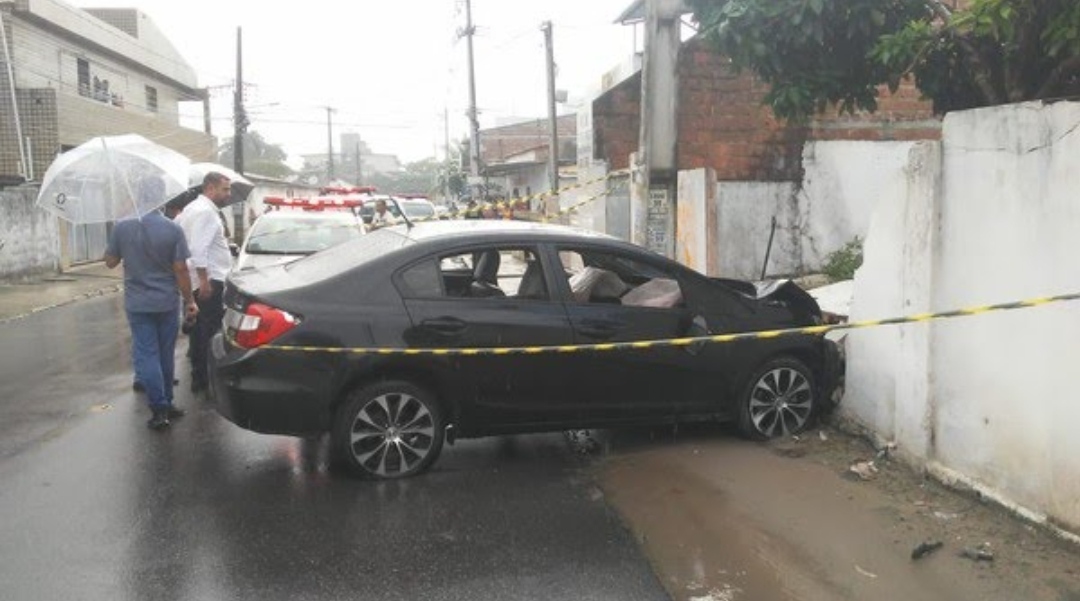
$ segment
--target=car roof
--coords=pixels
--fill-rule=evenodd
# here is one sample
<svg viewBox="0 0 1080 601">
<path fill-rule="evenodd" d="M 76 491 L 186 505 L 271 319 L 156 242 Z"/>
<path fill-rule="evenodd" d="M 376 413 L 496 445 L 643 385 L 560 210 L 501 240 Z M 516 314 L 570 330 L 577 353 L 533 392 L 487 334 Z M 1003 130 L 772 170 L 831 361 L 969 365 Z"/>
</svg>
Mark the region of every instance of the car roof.
<svg viewBox="0 0 1080 601">
<path fill-rule="evenodd" d="M 442 220 L 440 221 L 426 221 L 415 223 L 410 227 L 406 224 L 399 224 L 386 229 L 396 232 L 416 242 L 452 241 L 456 239 L 481 241 L 486 240 L 504 240 L 508 237 L 517 237 L 533 239 L 580 239 L 585 238 L 608 241 L 620 241 L 611 236 L 580 228 L 553 224 L 512 220 Z"/>
</svg>

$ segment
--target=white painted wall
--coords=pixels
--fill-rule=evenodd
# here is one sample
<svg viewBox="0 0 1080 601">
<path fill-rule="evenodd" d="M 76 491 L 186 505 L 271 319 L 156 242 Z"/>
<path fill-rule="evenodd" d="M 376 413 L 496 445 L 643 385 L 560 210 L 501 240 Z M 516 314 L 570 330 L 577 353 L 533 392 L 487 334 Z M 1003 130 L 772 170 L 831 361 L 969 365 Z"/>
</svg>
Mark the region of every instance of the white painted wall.
<svg viewBox="0 0 1080 601">
<path fill-rule="evenodd" d="M 717 247 L 721 273 L 728 277 L 755 279 L 760 277 L 768 243 L 772 217 L 776 216 L 778 224 L 767 271 L 768 275 L 806 273 L 820 268 L 828 254 L 839 249 L 856 237 L 865 238 L 873 210 L 879 203 L 894 200 L 903 188 L 905 162 L 914 142 L 874 142 L 834 141 L 809 143 L 802 154 L 805 176 L 801 186 L 780 182 L 719 182 L 717 197 L 718 222 Z"/>
<path fill-rule="evenodd" d="M 934 256 L 938 238 L 937 207 L 941 160 L 940 144 L 933 142 L 922 142 L 912 147 L 899 185 L 878 207 L 872 218 L 864 245 L 864 261 L 856 276 L 850 319 L 855 321 L 931 312 L 931 286 Z M 847 335 L 847 379 L 842 411 L 864 424 L 869 424 L 886 438 L 895 440 L 910 459 L 923 460 L 930 456 L 930 423 L 932 419 L 930 347 L 930 323 L 850 331 Z"/>
<path fill-rule="evenodd" d="M 934 304 L 939 308 L 1002 302 L 1080 290 L 1080 102 L 1046 105 L 1030 103 L 950 114 L 944 122 L 944 170 L 941 218 L 942 246 L 934 286 Z M 1057 516 L 1080 529 L 1080 439 L 1075 428 L 1080 421 L 1080 390 L 1076 385 L 1077 343 L 1080 339 L 1080 304 L 1072 303 L 1018 312 L 1000 313 L 936 325 L 932 339 L 935 382 L 937 454 L 943 464 L 1004 491 L 1017 502 Z"/>
<path fill-rule="evenodd" d="M 0 190 L 0 279 L 15 280 L 37 274 L 56 271 L 60 266 L 60 249 L 57 219 L 51 214 L 42 210 L 35 204 L 38 188 L 33 186 L 21 186 Z"/>
<path fill-rule="evenodd" d="M 841 410 L 886 437 L 897 439 L 902 449 L 935 472 L 951 474 L 1034 516 L 1046 516 L 1072 532 L 1080 532 L 1080 440 L 1074 428 L 1080 421 L 1080 393 L 1075 385 L 1076 341 L 1080 339 L 1080 303 L 1064 303 L 1045 307 L 856 332 L 849 334 L 848 392 Z M 880 206 L 866 243 L 866 259 L 856 278 L 853 319 L 944 310 L 1080 291 L 1080 112 L 1080 102 L 1055 104 L 1027 103 L 951 114 L 945 119 L 939 183 L 935 184 L 933 146 L 913 149 L 904 172 L 904 194 Z"/>
</svg>

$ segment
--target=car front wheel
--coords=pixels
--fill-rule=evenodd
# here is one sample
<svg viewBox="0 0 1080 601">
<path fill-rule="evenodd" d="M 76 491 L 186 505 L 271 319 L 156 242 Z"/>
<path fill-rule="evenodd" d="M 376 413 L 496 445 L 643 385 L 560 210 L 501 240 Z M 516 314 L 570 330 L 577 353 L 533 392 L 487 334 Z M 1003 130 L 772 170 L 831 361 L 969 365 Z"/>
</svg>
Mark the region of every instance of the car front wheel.
<svg viewBox="0 0 1080 601">
<path fill-rule="evenodd" d="M 739 412 L 739 428 L 746 436 L 759 440 L 791 436 L 799 433 L 809 426 L 817 410 L 817 390 L 812 372 L 805 364 L 795 358 L 781 357 L 769 361 L 756 371 L 740 401 Z"/>
<path fill-rule="evenodd" d="M 361 388 L 353 392 L 339 410 L 335 421 L 332 442 L 337 461 L 351 472 L 365 478 L 386 479 L 403 478 L 423 472 L 437 459 L 444 441 L 444 431 L 441 413 L 433 395 L 424 389 L 404 381 L 386 381 Z"/>
</svg>

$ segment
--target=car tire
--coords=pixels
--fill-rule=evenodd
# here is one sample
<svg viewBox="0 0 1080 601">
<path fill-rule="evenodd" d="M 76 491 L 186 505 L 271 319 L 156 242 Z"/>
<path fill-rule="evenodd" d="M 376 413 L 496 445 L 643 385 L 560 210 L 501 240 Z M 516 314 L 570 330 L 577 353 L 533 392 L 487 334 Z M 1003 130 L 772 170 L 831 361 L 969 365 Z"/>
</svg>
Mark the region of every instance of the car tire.
<svg viewBox="0 0 1080 601">
<path fill-rule="evenodd" d="M 360 388 L 352 392 L 337 411 L 332 434 L 332 447 L 335 461 L 354 475 L 371 479 L 396 479 L 416 475 L 428 469 L 438 457 L 443 445 L 445 432 L 442 414 L 434 395 L 425 389 L 405 381 L 385 381 Z"/>
<path fill-rule="evenodd" d="M 749 380 L 739 402 L 739 429 L 746 437 L 757 440 L 764 440 L 794 435 L 803 431 L 812 424 L 819 407 L 818 390 L 813 373 L 803 362 L 791 357 L 778 357 L 770 360 L 757 369 Z"/>
</svg>

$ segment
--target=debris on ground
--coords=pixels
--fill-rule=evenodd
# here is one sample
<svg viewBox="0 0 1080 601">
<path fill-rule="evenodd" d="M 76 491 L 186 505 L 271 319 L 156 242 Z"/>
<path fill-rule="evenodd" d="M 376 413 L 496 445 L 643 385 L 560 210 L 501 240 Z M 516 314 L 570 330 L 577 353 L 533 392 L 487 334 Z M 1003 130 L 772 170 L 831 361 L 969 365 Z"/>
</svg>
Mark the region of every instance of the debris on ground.
<svg viewBox="0 0 1080 601">
<path fill-rule="evenodd" d="M 854 463 L 849 467 L 848 472 L 855 475 L 865 481 L 873 480 L 879 472 L 878 468 L 876 467 L 875 462 L 871 460 L 872 461 L 858 461 Z"/>
<path fill-rule="evenodd" d="M 828 441 L 828 437 L 824 430 L 820 430 L 818 434 L 819 434 L 819 438 L 822 442 L 826 442 Z"/>
<path fill-rule="evenodd" d="M 917 560 L 930 554 L 943 547 L 943 542 L 939 541 L 929 541 L 921 543 L 912 551 L 911 558 L 913 560 Z"/>
<path fill-rule="evenodd" d="M 879 461 L 884 460 L 889 458 L 892 453 L 896 450 L 897 446 L 895 442 L 890 441 L 884 444 L 877 452 L 875 459 Z"/>
<path fill-rule="evenodd" d="M 952 520 L 960 517 L 960 513 L 946 512 L 938 511 L 934 511 L 932 515 L 936 518 L 946 521 Z"/>
<path fill-rule="evenodd" d="M 980 561 L 985 561 L 990 562 L 994 561 L 994 556 L 990 548 L 989 543 L 984 543 L 976 547 L 966 547 L 961 550 L 959 554 L 960 556 L 977 562 Z"/>
<path fill-rule="evenodd" d="M 860 574 L 869 578 L 875 579 L 879 576 L 866 570 L 860 567 L 859 565 L 855 564 L 854 569 Z"/>
</svg>

